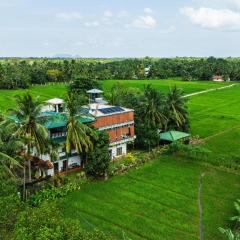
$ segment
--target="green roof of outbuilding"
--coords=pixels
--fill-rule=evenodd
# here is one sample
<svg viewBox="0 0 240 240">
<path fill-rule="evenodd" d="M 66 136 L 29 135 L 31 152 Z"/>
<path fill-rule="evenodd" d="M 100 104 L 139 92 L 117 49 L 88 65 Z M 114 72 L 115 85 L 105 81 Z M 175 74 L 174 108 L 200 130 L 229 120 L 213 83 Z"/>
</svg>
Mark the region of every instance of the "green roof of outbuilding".
<svg viewBox="0 0 240 240">
<path fill-rule="evenodd" d="M 170 131 L 166 132 L 160 133 L 160 139 L 166 141 L 172 142 L 180 140 L 186 138 L 190 136 L 190 134 L 184 132 L 176 131 Z"/>
</svg>

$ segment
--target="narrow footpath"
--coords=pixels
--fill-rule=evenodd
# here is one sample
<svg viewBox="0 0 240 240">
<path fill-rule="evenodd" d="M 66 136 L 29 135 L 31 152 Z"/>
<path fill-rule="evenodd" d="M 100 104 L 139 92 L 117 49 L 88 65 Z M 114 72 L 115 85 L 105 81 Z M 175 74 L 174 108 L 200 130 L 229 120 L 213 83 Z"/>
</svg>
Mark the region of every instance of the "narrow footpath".
<svg viewBox="0 0 240 240">
<path fill-rule="evenodd" d="M 193 96 L 200 95 L 206 93 L 208 93 L 214 91 L 226 89 L 231 88 L 237 85 L 238 84 L 232 84 L 227 86 L 211 89 L 210 89 L 202 91 L 189 94 L 188 94 L 184 96 L 183 97 L 183 98 L 187 98 Z"/>
<path fill-rule="evenodd" d="M 200 240 L 203 240 L 203 214 L 202 199 L 202 182 L 203 178 L 205 175 L 205 173 L 202 173 L 199 178 L 199 183 L 198 194 L 198 198 L 199 212 L 200 216 L 199 214 L 200 220 Z"/>
</svg>

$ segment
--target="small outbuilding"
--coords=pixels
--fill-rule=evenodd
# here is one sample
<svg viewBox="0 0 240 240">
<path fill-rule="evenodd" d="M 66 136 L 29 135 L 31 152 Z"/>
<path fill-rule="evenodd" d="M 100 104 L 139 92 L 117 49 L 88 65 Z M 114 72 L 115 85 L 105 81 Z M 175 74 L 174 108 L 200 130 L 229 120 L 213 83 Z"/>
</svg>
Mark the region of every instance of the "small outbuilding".
<svg viewBox="0 0 240 240">
<path fill-rule="evenodd" d="M 214 77 L 212 78 L 214 82 L 224 82 L 224 80 L 223 76 L 218 75 L 214 75 L 216 76 L 212 76 Z"/>
<path fill-rule="evenodd" d="M 170 131 L 166 132 L 160 133 L 160 140 L 166 142 L 173 142 L 181 140 L 187 140 L 191 135 L 188 133 L 177 131 Z"/>
</svg>

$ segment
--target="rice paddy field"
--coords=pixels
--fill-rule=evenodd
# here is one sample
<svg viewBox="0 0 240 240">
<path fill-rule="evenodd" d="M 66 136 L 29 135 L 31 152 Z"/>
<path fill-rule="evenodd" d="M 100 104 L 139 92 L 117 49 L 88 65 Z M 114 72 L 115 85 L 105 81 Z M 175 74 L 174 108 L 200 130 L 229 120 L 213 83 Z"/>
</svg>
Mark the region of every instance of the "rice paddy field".
<svg viewBox="0 0 240 240">
<path fill-rule="evenodd" d="M 102 82 L 103 88 L 106 92 L 110 90 L 114 83 L 118 82 L 123 85 L 127 87 L 131 87 L 138 88 L 143 90 L 145 85 L 150 84 L 156 89 L 160 90 L 166 93 L 170 87 L 175 85 L 184 90 L 185 93 L 187 94 L 209 89 L 221 87 L 230 84 L 228 83 L 204 82 L 197 81 L 195 82 L 185 82 L 178 79 L 170 79 L 166 80 L 107 80 Z M 15 107 L 14 100 L 14 96 L 22 94 L 27 91 L 34 96 L 38 96 L 42 101 L 52 98 L 56 97 L 60 98 L 64 98 L 66 91 L 67 86 L 61 83 L 59 84 L 39 85 L 31 87 L 30 89 L 25 90 L 19 89 L 21 90 L 0 90 L 0 111 L 4 112 L 10 108 Z"/>
<path fill-rule="evenodd" d="M 227 225 L 228 217 L 234 214 L 233 207 L 233 203 L 236 198 L 240 196 L 240 176 L 201 166 L 179 158 L 164 158 L 162 157 L 136 170 L 133 170 L 125 175 L 112 178 L 105 182 L 99 182 L 91 183 L 78 192 L 70 194 L 64 201 L 64 214 L 66 218 L 79 219 L 85 228 L 90 230 L 96 227 L 112 235 L 117 239 L 171 240 L 176 239 L 194 240 L 199 239 L 199 221 L 198 194 L 199 178 L 204 172 L 202 198 L 204 213 L 203 212 L 204 239 L 215 240 L 224 239 L 218 231 L 218 227 Z"/>
<path fill-rule="evenodd" d="M 199 179 L 204 172 L 202 183 L 203 225 L 204 240 L 222 240 L 226 239 L 218 232 L 218 227 L 225 227 L 229 225 L 229 219 L 234 213 L 233 202 L 240 197 L 240 175 L 223 169 L 214 167 L 187 159 L 166 156 L 157 158 L 152 162 L 121 176 L 114 177 L 105 182 L 94 182 L 90 183 L 77 192 L 68 195 L 63 204 L 63 213 L 66 218 L 75 218 L 81 221 L 82 225 L 89 230 L 97 228 L 111 234 L 117 239 L 176 240 L 186 240 L 199 239 L 200 223 L 198 201 Z M 203 146 L 209 149 L 211 153 L 208 160 L 216 165 L 222 161 L 226 163 L 236 162 L 240 163 L 240 84 L 232 88 L 210 92 L 188 98 L 188 103 L 192 135 L 198 135 L 204 140 Z M 227 85 L 227 83 L 199 82 L 184 82 L 176 80 L 148 80 L 120 81 L 124 86 L 143 89 L 145 84 L 150 83 L 157 89 L 166 93 L 171 86 L 176 85 L 182 88 L 186 94 L 219 87 Z M 64 97 L 67 86 L 60 84 L 53 85 L 32 87 L 29 92 L 43 100 L 55 97 Z M 14 107 L 14 95 L 23 93 L 25 90 L 8 91 L 0 89 L 0 108 L 3 112 L 10 107 Z M 104 89 L 108 92 L 116 81 L 109 80 L 103 82 Z"/>
</svg>

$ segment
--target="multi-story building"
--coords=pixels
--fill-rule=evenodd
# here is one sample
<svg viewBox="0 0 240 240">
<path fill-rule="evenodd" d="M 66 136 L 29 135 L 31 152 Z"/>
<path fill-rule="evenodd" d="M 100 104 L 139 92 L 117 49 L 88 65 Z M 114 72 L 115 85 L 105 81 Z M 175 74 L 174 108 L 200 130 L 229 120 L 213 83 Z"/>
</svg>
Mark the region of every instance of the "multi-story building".
<svg viewBox="0 0 240 240">
<path fill-rule="evenodd" d="M 134 141 L 135 137 L 134 128 L 134 110 L 118 106 L 109 105 L 101 98 L 102 91 L 97 89 L 93 89 L 87 92 L 90 95 L 89 100 L 89 105 L 84 107 L 82 112 L 90 114 L 95 118 L 95 122 L 93 124 L 98 130 L 102 131 L 104 130 L 108 132 L 110 141 L 109 152 L 112 159 L 117 157 L 122 156 L 127 154 L 127 144 Z"/>
<path fill-rule="evenodd" d="M 134 132 L 134 110 L 122 107 L 108 105 L 101 97 L 102 91 L 95 89 L 88 91 L 89 96 L 89 103 L 87 106 L 83 106 L 78 118 L 80 122 L 91 125 L 92 124 L 97 130 L 102 131 L 104 130 L 108 132 L 110 141 L 109 152 L 112 159 L 127 154 L 127 144 L 134 141 L 135 137 Z M 59 158 L 54 160 L 54 162 L 49 154 L 40 156 L 41 159 L 46 162 L 52 162 L 52 164 L 46 164 L 46 174 L 51 175 L 81 166 L 81 159 L 74 148 L 72 149 L 71 154 L 67 154 L 64 146 L 67 132 L 66 126 L 67 122 L 67 115 L 64 109 L 64 100 L 56 98 L 48 100 L 42 110 L 41 119 L 42 117 L 45 127 L 48 129 L 50 138 L 56 143 L 60 143 L 58 151 Z"/>
</svg>

